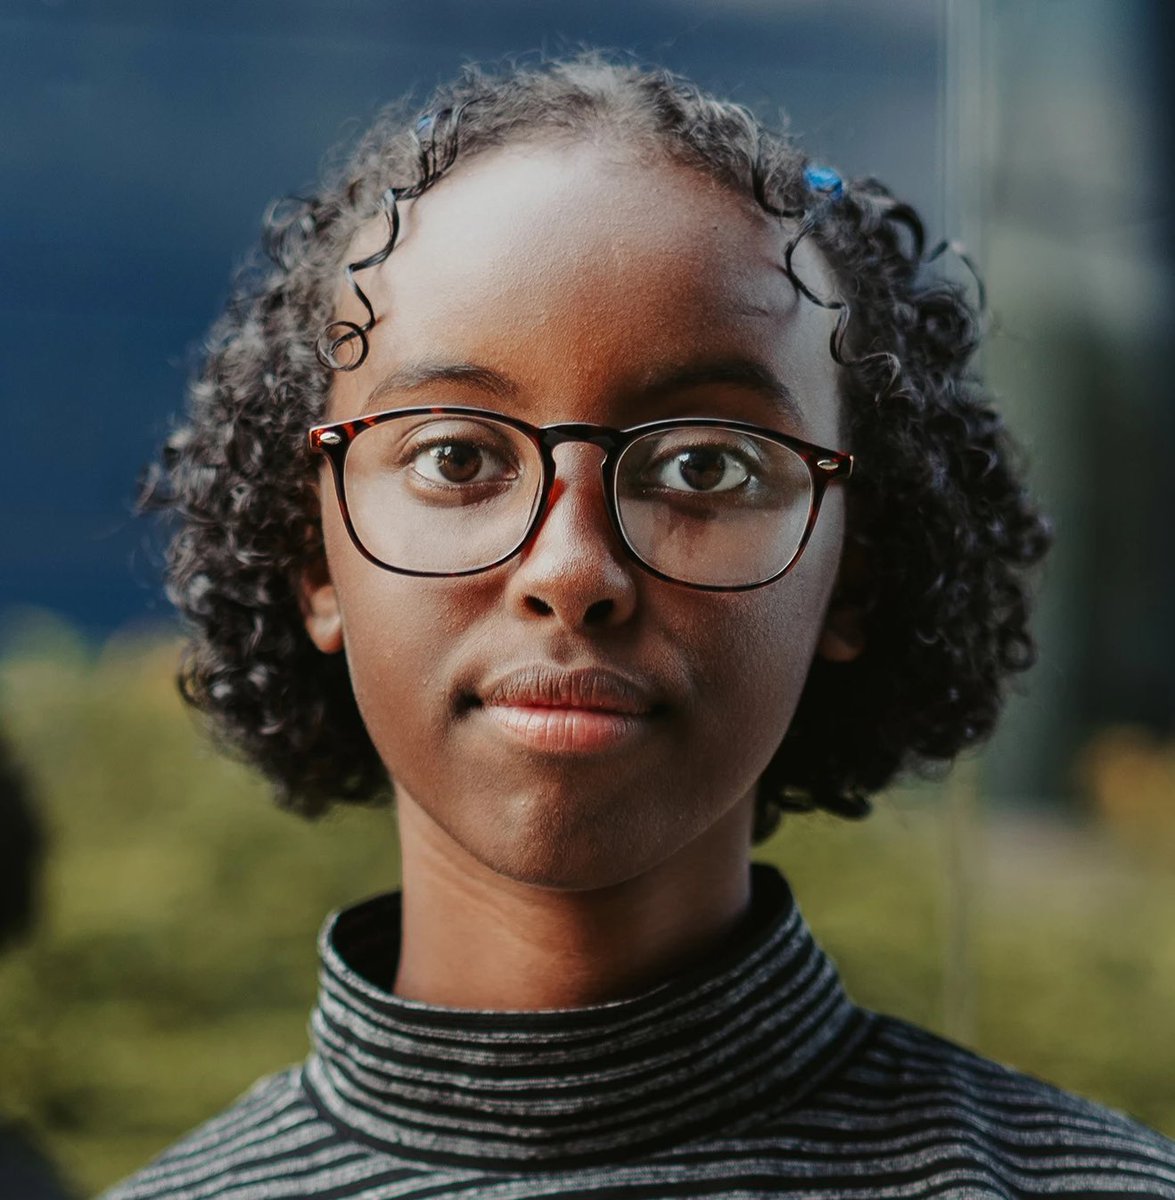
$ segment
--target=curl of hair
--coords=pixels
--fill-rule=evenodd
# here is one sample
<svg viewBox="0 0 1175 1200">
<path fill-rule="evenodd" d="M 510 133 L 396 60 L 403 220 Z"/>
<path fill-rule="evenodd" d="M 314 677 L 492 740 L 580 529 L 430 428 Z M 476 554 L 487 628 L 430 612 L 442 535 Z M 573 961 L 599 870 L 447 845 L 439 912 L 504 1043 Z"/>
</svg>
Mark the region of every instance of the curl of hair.
<svg viewBox="0 0 1175 1200">
<path fill-rule="evenodd" d="M 227 310 L 210 332 L 202 370 L 190 385 L 188 413 L 142 484 L 142 505 L 172 515 L 167 586 L 190 631 L 180 688 L 228 744 L 275 783 L 280 804 L 309 816 L 334 802 L 383 799 L 391 786 L 355 706 L 343 656 L 319 654 L 304 630 L 298 580 L 323 554 L 313 467 L 304 435 L 324 410 L 333 374 L 315 355 L 316 340 L 330 322 L 349 247 L 360 227 L 385 211 L 384 195 L 418 196 L 459 162 L 511 142 L 605 139 L 694 168 L 795 231 L 796 218 L 832 270 L 844 309 L 838 345 L 848 440 L 861 465 L 850 486 L 847 554 L 861 563 L 840 595 L 865 611 L 865 651 L 850 664 L 815 660 L 792 725 L 760 783 L 755 839 L 769 835 L 782 811 L 818 808 L 852 818 L 869 812 L 869 797 L 902 771 L 950 759 L 992 732 L 1007 678 L 1033 662 L 1026 573 L 1048 547 L 1048 527 L 1025 491 L 1013 445 L 983 389 L 967 370 L 980 336 L 978 317 L 961 288 L 927 273 L 918 215 L 871 178 L 848 183 L 834 202 L 817 202 L 803 180 L 806 159 L 786 136 L 769 131 L 744 107 L 716 100 L 679 76 L 585 51 L 572 58 L 490 72 L 474 66 L 436 94 L 422 116 L 400 107 L 382 114 L 340 170 L 313 194 L 270 209 L 260 257 L 240 275 Z"/>
</svg>

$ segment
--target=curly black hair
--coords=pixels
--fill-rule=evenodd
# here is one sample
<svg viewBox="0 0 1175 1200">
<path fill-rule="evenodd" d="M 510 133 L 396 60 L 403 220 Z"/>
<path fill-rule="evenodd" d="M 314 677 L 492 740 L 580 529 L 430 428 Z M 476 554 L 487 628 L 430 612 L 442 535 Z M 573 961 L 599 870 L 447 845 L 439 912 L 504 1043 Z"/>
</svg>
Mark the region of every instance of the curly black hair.
<svg viewBox="0 0 1175 1200">
<path fill-rule="evenodd" d="M 743 106 L 716 99 L 676 74 L 586 50 L 568 59 L 493 69 L 468 66 L 418 114 L 401 105 L 381 115 L 344 164 L 312 195 L 280 202 L 265 216 L 264 251 L 238 278 L 231 302 L 211 331 L 201 371 L 190 386 L 188 414 L 144 479 L 143 504 L 173 514 L 167 588 L 191 631 L 180 679 L 183 696 L 209 717 L 224 742 L 273 780 L 282 806 L 314 816 L 336 801 L 380 800 L 391 794 L 390 781 L 359 716 L 343 656 L 319 654 L 304 630 L 297 581 L 323 549 L 306 429 L 323 415 L 334 367 L 352 365 L 363 344 L 331 322 L 340 276 L 354 235 L 394 198 L 419 195 L 460 161 L 514 141 L 610 138 L 689 166 L 755 204 L 819 247 L 839 286 L 838 297 L 818 297 L 787 267 L 789 276 L 809 301 L 841 309 L 830 352 L 838 359 L 850 442 L 863 465 L 851 484 L 848 534 L 863 565 L 854 586 L 866 615 L 866 650 L 851 663 L 814 662 L 791 727 L 760 782 L 755 839 L 769 835 L 784 810 L 824 809 L 849 818 L 867 814 L 869 798 L 900 771 L 947 760 L 992 732 L 1007 677 L 1033 663 L 1026 573 L 1048 548 L 1048 526 L 1025 491 L 1014 446 L 969 365 L 981 337 L 977 313 L 961 287 L 927 270 L 919 216 L 874 179 L 847 181 L 813 166 L 788 136 L 771 131 Z"/>
</svg>

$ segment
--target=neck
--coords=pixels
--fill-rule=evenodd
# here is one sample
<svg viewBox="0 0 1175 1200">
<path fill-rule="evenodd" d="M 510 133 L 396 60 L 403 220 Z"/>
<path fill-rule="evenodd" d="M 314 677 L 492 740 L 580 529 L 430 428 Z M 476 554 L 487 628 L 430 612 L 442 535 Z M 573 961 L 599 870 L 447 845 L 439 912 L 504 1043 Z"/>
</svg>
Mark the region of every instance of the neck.
<svg viewBox="0 0 1175 1200">
<path fill-rule="evenodd" d="M 483 865 L 454 843 L 410 798 L 401 792 L 397 799 L 403 862 L 402 931 L 394 992 L 402 998 L 454 1008 L 489 1010 L 528 1010 L 582 1007 L 624 998 L 656 985 L 697 961 L 732 932 L 747 912 L 750 896 L 748 853 L 753 797 L 736 804 L 708 833 L 633 879 L 595 889 L 559 890 L 509 879 Z"/>
</svg>

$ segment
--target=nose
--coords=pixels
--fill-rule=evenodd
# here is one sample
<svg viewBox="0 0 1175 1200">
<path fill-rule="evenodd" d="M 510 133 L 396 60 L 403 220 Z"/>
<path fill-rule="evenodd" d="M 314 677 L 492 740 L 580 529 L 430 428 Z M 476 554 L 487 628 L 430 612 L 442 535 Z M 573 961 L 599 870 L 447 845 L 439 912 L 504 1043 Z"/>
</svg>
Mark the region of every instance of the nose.
<svg viewBox="0 0 1175 1200">
<path fill-rule="evenodd" d="M 535 531 L 520 553 L 508 584 L 509 600 L 514 611 L 528 618 L 554 620 L 569 628 L 606 628 L 624 623 L 635 613 L 636 601 L 635 565 L 627 558 L 610 521 L 603 492 L 600 467 L 602 452 L 596 447 L 568 444 L 556 448 L 557 472 L 545 510 Z"/>
</svg>

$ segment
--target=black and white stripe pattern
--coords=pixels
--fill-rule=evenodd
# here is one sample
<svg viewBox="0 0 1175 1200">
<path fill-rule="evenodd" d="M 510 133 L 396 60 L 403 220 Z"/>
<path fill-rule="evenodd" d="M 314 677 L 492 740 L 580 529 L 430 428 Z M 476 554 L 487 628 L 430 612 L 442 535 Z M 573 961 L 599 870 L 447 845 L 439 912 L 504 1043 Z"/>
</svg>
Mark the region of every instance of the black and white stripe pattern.
<svg viewBox="0 0 1175 1200">
<path fill-rule="evenodd" d="M 746 932 L 721 958 L 632 999 L 580 1009 L 533 1012 L 469 1012 L 404 1001 L 388 991 L 397 955 L 399 896 L 382 896 L 337 915 L 323 928 L 320 1000 L 311 1022 L 316 1050 L 305 1064 L 262 1081 L 233 1107 L 184 1139 L 144 1171 L 106 1195 L 108 1200 L 382 1200 L 456 1196 L 510 1200 L 573 1196 L 620 1198 L 799 1196 L 844 1200 L 886 1197 L 1175 1196 L 1175 1144 L 1122 1116 L 996 1065 L 902 1022 L 864 1012 L 847 1001 L 834 968 L 813 940 L 782 878 L 769 867 L 754 867 L 754 911 Z"/>
</svg>

